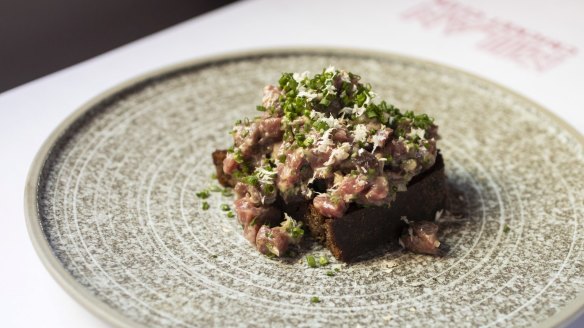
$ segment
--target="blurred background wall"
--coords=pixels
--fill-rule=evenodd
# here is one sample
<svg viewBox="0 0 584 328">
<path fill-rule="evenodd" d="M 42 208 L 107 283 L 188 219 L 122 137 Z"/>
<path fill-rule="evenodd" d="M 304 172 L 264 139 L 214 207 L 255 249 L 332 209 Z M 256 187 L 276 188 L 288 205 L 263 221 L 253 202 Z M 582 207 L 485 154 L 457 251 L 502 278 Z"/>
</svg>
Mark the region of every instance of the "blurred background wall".
<svg viewBox="0 0 584 328">
<path fill-rule="evenodd" d="M 100 54 L 117 47 L 185 20 L 232 2 L 236 0 L 58 0 L 0 0 L 0 92 L 4 91 Z"/>
</svg>

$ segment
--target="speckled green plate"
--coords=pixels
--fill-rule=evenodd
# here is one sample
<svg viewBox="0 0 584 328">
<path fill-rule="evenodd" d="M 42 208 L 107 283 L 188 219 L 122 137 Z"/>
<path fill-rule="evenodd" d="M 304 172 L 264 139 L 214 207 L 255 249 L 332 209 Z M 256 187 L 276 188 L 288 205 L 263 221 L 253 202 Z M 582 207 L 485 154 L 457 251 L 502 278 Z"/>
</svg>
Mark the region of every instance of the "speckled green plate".
<svg viewBox="0 0 584 328">
<path fill-rule="evenodd" d="M 583 243 L 584 158 L 582 137 L 537 105 L 504 88 L 465 73 L 428 62 L 388 54 L 342 50 L 275 50 L 216 57 L 178 65 L 138 78 L 104 93 L 81 108 L 57 129 L 42 148 L 31 169 L 26 194 L 27 219 L 32 240 L 50 272 L 73 297 L 108 322 L 122 326 L 357 326 L 553 326 L 575 318 L 584 303 L 579 294 L 584 290 Z M 379 253 L 351 266 L 342 265 L 334 277 L 325 274 L 339 263 L 323 268 L 309 268 L 301 258 L 285 262 L 268 259 L 254 251 L 241 235 L 241 227 L 218 207 L 231 199 L 215 193 L 210 199 L 211 208 L 205 212 L 195 194 L 211 183 L 211 152 L 230 143 L 228 131 L 235 119 L 254 115 L 263 85 L 275 82 L 282 71 L 317 71 L 331 64 L 360 74 L 386 99 L 402 108 L 428 112 L 435 117 L 442 135 L 441 146 L 446 163 L 454 214 L 442 217 L 443 240 L 453 247 L 445 259 L 398 252 Z M 328 255 L 327 251 L 314 244 L 309 253 Z M 318 296 L 322 302 L 312 305 L 310 297 Z"/>
</svg>

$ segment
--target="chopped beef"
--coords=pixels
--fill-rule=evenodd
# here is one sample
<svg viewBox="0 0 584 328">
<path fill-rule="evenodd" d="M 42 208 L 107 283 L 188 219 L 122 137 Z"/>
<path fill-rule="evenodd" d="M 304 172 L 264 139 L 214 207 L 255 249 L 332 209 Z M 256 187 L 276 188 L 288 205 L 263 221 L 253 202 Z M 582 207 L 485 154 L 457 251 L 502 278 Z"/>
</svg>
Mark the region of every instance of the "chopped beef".
<svg viewBox="0 0 584 328">
<path fill-rule="evenodd" d="M 264 87 L 260 116 L 237 122 L 232 130 L 233 146 L 228 152 L 214 153 L 213 157 L 217 170 L 217 176 L 223 186 L 235 186 L 235 211 L 244 229 L 244 236 L 263 253 L 281 256 L 291 242 L 288 230 L 278 225 L 283 219 L 282 204 L 309 203 L 316 212 L 326 218 L 337 219 L 344 217 L 351 207 L 391 207 L 399 192 L 406 191 L 409 181 L 434 166 L 438 152 L 436 142 L 439 138 L 438 128 L 427 115 L 404 112 L 385 102 L 374 102 L 375 95 L 368 84 L 361 83 L 358 75 L 330 67 L 311 77 L 306 73 L 284 73 L 277 84 Z M 410 239 L 404 239 L 410 249 L 428 241 L 432 234 L 413 234 Z M 422 250 L 429 252 L 430 248 L 422 246 Z"/>
<path fill-rule="evenodd" d="M 399 239 L 404 248 L 415 253 L 442 256 L 446 254 L 449 248 L 438 240 L 438 232 L 439 228 L 437 224 L 427 221 L 412 221 Z"/>
</svg>

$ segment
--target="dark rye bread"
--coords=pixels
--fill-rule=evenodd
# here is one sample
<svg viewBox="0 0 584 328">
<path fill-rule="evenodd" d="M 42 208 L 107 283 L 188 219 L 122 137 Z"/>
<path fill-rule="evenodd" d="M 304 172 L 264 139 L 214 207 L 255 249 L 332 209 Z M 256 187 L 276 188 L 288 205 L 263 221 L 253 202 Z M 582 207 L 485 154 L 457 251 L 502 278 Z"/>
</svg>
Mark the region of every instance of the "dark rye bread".
<svg viewBox="0 0 584 328">
<path fill-rule="evenodd" d="M 413 178 L 408 185 L 406 192 L 398 192 L 396 199 L 390 207 L 360 207 L 352 204 L 344 217 L 337 219 L 327 218 L 319 214 L 313 207 L 310 202 L 285 203 L 279 196 L 275 204 L 293 218 L 303 222 L 309 229 L 312 236 L 326 245 L 337 259 L 348 262 L 382 245 L 396 245 L 400 235 L 407 224 L 400 218 L 404 216 L 411 221 L 434 221 L 436 212 L 444 208 L 446 197 L 446 181 L 443 158 L 439 153 L 434 166 Z M 225 150 L 216 150 L 212 155 L 218 181 L 225 187 L 234 187 L 235 179 L 223 172 L 223 161 L 227 153 Z"/>
<path fill-rule="evenodd" d="M 284 210 L 295 219 L 303 221 L 308 227 L 312 236 L 316 239 L 325 243 L 335 257 L 341 261 L 350 262 L 357 257 L 382 245 L 397 245 L 399 236 L 407 224 L 400 218 L 405 216 L 409 221 L 434 221 L 436 212 L 444 208 L 446 197 L 446 182 L 443 157 L 439 153 L 433 167 L 413 178 L 408 185 L 406 192 L 398 192 L 396 199 L 390 207 L 359 207 L 353 204 L 343 218 L 333 219 L 322 216 L 308 203 L 284 204 Z"/>
</svg>

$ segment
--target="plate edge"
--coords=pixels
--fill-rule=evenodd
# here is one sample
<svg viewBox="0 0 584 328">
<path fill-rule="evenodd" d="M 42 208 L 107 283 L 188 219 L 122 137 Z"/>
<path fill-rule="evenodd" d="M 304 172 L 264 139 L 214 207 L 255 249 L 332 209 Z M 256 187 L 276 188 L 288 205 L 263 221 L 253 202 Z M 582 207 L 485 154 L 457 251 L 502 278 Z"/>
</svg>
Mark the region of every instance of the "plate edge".
<svg viewBox="0 0 584 328">
<path fill-rule="evenodd" d="M 534 107 L 562 128 L 584 146 L 584 136 L 577 131 L 574 127 L 546 108 L 523 95 L 505 86 L 473 73 L 439 62 L 407 55 L 372 49 L 363 49 L 336 47 L 322 47 L 304 46 L 302 47 L 275 47 L 217 53 L 184 61 L 152 70 L 125 81 L 101 92 L 72 112 L 53 130 L 37 152 L 29 168 L 24 193 L 24 208 L 27 230 L 34 248 L 42 263 L 51 275 L 66 292 L 85 308 L 98 317 L 108 323 L 118 327 L 143 327 L 138 323 L 129 319 L 97 298 L 67 272 L 60 261 L 56 258 L 43 232 L 38 211 L 38 201 L 37 197 L 41 174 L 46 160 L 50 155 L 54 144 L 68 127 L 94 106 L 120 92 L 153 78 L 160 77 L 188 68 L 253 57 L 302 54 L 324 55 L 328 54 L 362 56 L 397 59 L 444 68 L 494 86 L 518 98 L 524 102 Z M 584 291 L 571 302 L 566 305 L 557 313 L 540 323 L 539 327 L 566 327 L 584 312 Z"/>
</svg>

